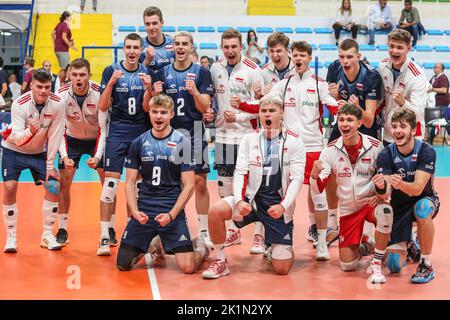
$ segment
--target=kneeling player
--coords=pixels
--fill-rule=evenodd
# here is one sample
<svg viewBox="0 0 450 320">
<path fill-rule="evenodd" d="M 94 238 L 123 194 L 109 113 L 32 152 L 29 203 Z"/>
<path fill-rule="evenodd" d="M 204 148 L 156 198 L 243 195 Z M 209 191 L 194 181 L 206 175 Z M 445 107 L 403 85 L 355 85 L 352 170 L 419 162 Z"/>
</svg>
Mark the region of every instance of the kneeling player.
<svg viewBox="0 0 450 320">
<path fill-rule="evenodd" d="M 384 149 L 378 158 L 378 166 L 389 182 L 392 189 L 391 194 L 391 202 L 394 212 L 394 218 L 392 234 L 387 253 L 386 264 L 392 274 L 400 272 L 405 262 L 407 242 L 411 237 L 411 230 L 413 221 L 417 221 L 418 229 L 418 236 L 421 248 L 420 262 L 416 272 L 411 278 L 412 283 L 426 283 L 431 281 L 435 276 L 431 262 L 431 255 L 434 232 L 433 219 L 439 211 L 439 198 L 433 186 L 433 178 L 435 169 L 436 157 L 435 150 L 427 143 L 415 138 L 417 120 L 414 111 L 402 108 L 395 112 L 391 119 L 391 132 L 394 142 Z"/>
<path fill-rule="evenodd" d="M 244 136 L 240 145 L 233 180 L 233 188 L 234 196 L 226 197 L 213 205 L 209 211 L 209 230 L 216 254 L 216 259 L 203 274 L 203 278 L 217 278 L 229 274 L 224 251 L 226 236 L 225 221 L 232 218 L 239 228 L 257 221 L 262 222 L 265 228 L 265 240 L 271 244 L 271 262 L 277 274 L 287 274 L 293 265 L 294 257 L 292 246 L 293 215 L 295 207 L 296 196 L 300 190 L 304 177 L 305 163 L 305 147 L 299 136 L 287 130 L 281 122 L 283 114 L 283 105 L 281 99 L 269 95 L 260 100 L 259 118 L 263 126 L 263 131 L 248 134 Z"/>
<path fill-rule="evenodd" d="M 376 160 L 383 147 L 380 141 L 358 132 L 358 128 L 362 125 L 362 109 L 352 104 L 346 104 L 337 112 L 338 126 L 341 137 L 329 144 L 322 152 L 319 160 L 315 162 L 311 174 L 311 190 L 315 193 L 322 193 L 329 177 L 332 172 L 336 175 L 337 191 L 341 215 L 340 220 L 339 251 L 340 265 L 343 271 L 352 271 L 356 270 L 360 257 L 365 253 L 360 251 L 360 245 L 363 231 L 364 221 L 376 224 L 374 257 L 371 264 L 372 274 L 369 279 L 373 283 L 382 283 L 386 281 L 382 271 L 382 263 L 392 227 L 393 214 L 390 206 L 380 202 L 387 196 L 376 188 L 383 188 L 385 184 L 384 178 L 380 175 L 373 175 L 376 171 Z"/>
<path fill-rule="evenodd" d="M 127 169 L 125 189 L 127 201 L 132 213 L 132 217 L 127 226 L 122 238 L 117 259 L 117 269 L 124 271 L 130 270 L 133 266 L 147 251 L 153 238 L 159 235 L 165 252 L 175 254 L 176 263 L 184 273 L 194 273 L 203 260 L 206 250 L 204 243 L 195 250 L 189 234 L 184 207 L 194 192 L 195 180 L 195 163 L 191 154 L 190 141 L 170 126 L 170 121 L 174 114 L 174 107 L 173 100 L 165 95 L 159 95 L 152 98 L 150 102 L 150 117 L 152 128 L 132 142 L 125 165 Z M 139 192 L 138 200 L 135 189 L 135 184 L 139 171 L 143 177 Z"/>
</svg>

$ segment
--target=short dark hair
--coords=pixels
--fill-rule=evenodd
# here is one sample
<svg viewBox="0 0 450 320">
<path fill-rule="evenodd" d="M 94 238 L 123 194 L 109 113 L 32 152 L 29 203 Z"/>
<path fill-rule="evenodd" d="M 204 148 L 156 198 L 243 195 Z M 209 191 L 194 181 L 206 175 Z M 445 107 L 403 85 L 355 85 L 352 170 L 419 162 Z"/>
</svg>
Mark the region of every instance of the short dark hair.
<svg viewBox="0 0 450 320">
<path fill-rule="evenodd" d="M 27 64 L 30 65 L 32 67 L 34 67 L 35 61 L 32 57 L 28 56 L 25 59 L 25 63 L 23 64 Z"/>
<path fill-rule="evenodd" d="M 270 48 L 280 44 L 287 49 L 288 49 L 290 40 L 284 33 L 280 32 L 275 32 L 269 36 L 267 40 L 267 44 L 268 48 Z"/>
<path fill-rule="evenodd" d="M 159 18 L 161 23 L 163 20 L 163 16 L 161 11 L 158 7 L 152 6 L 150 6 L 145 9 L 143 13 L 143 18 L 145 18 L 146 16 L 150 16 L 157 15 Z"/>
<path fill-rule="evenodd" d="M 234 29 L 229 29 L 225 31 L 222 34 L 221 38 L 221 42 L 223 42 L 224 39 L 227 39 L 238 38 L 240 43 L 242 43 L 242 35 L 238 30 Z"/>
<path fill-rule="evenodd" d="M 124 45 L 125 47 L 126 40 L 134 40 L 132 41 L 138 40 L 140 43 L 141 48 L 143 46 L 143 42 L 141 36 L 139 34 L 135 33 L 131 33 L 127 35 L 124 40 Z"/>
<path fill-rule="evenodd" d="M 412 0 L 404 0 L 405 5 L 406 3 L 411 4 L 412 4 Z"/>
<path fill-rule="evenodd" d="M 4 61 L 2 57 L 0 57 L 0 67 L 3 67 Z"/>
<path fill-rule="evenodd" d="M 351 115 L 355 116 L 358 120 L 361 120 L 362 118 L 362 109 L 359 107 L 353 104 L 349 103 L 345 103 L 339 110 L 337 114 L 337 116 L 339 116 L 343 114 L 347 115 Z"/>
<path fill-rule="evenodd" d="M 50 81 L 49 82 L 53 81 L 52 80 L 52 74 L 47 70 L 43 68 L 39 68 L 33 72 L 33 79 L 42 83 Z"/>
<path fill-rule="evenodd" d="M 415 129 L 417 124 L 417 120 L 416 115 L 411 109 L 402 108 L 396 111 L 395 111 L 391 118 L 391 123 L 397 122 L 400 123 L 406 123 L 410 125 L 411 129 Z"/>
<path fill-rule="evenodd" d="M 67 18 L 71 16 L 71 13 L 68 11 L 64 11 L 61 15 L 59 19 L 60 22 L 62 22 L 66 20 Z"/>
<path fill-rule="evenodd" d="M 70 65 L 70 68 L 80 69 L 81 68 L 86 67 L 88 71 L 89 74 L 90 72 L 90 64 L 88 60 L 83 58 L 77 58 L 72 61 Z"/>
<path fill-rule="evenodd" d="M 302 52 L 307 52 L 309 56 L 312 56 L 312 48 L 310 44 L 305 41 L 296 41 L 291 44 L 290 49 L 292 52 L 294 49 Z"/>
<path fill-rule="evenodd" d="M 340 43 L 339 48 L 340 49 L 345 51 L 351 49 L 351 48 L 355 48 L 357 53 L 359 52 L 359 46 L 357 42 L 355 40 L 351 39 L 345 39 Z"/>
<path fill-rule="evenodd" d="M 255 42 L 259 41 L 258 40 L 257 34 L 256 34 L 255 30 L 251 29 L 247 32 L 247 44 L 249 44 L 251 39 L 251 35 L 249 34 L 253 33 L 255 36 Z"/>
</svg>

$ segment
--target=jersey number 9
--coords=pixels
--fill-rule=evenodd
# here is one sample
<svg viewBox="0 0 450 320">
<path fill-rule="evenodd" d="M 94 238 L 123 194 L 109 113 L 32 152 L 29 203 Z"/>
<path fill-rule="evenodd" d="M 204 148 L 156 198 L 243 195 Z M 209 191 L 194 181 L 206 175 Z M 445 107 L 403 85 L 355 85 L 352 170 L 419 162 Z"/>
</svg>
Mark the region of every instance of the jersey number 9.
<svg viewBox="0 0 450 320">
<path fill-rule="evenodd" d="M 160 185 L 161 175 L 161 168 L 157 166 L 153 167 L 152 181 L 152 185 L 154 186 L 158 186 Z"/>
</svg>

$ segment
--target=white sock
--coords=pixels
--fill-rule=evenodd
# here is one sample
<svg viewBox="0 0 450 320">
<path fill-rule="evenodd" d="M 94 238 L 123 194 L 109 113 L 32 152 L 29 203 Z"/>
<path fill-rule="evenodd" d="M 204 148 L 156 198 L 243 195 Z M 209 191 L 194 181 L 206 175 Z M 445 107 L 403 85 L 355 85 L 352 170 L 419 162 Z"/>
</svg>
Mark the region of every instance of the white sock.
<svg viewBox="0 0 450 320">
<path fill-rule="evenodd" d="M 255 224 L 255 228 L 254 235 L 258 235 L 257 234 L 264 236 L 264 225 L 260 222 L 258 221 L 253 224 Z"/>
<path fill-rule="evenodd" d="M 208 231 L 208 215 L 197 214 L 198 217 L 199 225 L 200 232 L 204 231 Z"/>
<path fill-rule="evenodd" d="M 224 261 L 225 261 L 226 257 L 225 259 L 224 249 L 225 247 L 223 243 L 221 244 L 215 244 L 213 245 L 215 254 L 217 259 Z"/>
<path fill-rule="evenodd" d="M 376 248 L 374 250 L 374 255 L 373 259 L 376 260 L 381 264 L 382 261 L 385 255 L 386 250 L 380 250 Z"/>
<path fill-rule="evenodd" d="M 235 224 L 231 218 L 230 220 L 226 220 L 227 231 L 228 230 L 232 230 L 236 232 L 238 231 L 238 227 Z"/>
<path fill-rule="evenodd" d="M 206 246 L 204 241 L 203 238 L 199 237 L 196 238 L 192 240 L 194 251 L 198 252 L 200 253 L 202 257 L 204 257 L 206 253 Z"/>
<path fill-rule="evenodd" d="M 60 229 L 68 230 L 67 229 L 68 221 L 68 214 L 66 213 L 60 213 L 62 214 L 58 214 L 58 224 Z"/>
<path fill-rule="evenodd" d="M 326 244 L 326 241 L 327 229 L 320 229 L 316 230 L 318 231 L 318 245 L 323 244 L 327 245 Z"/>
<path fill-rule="evenodd" d="M 431 260 L 431 254 L 427 255 L 421 254 L 421 259 L 420 257 L 421 261 L 423 259 L 425 260 L 425 264 L 429 266 L 431 266 L 432 261 Z"/>
<path fill-rule="evenodd" d="M 109 239 L 109 231 L 108 231 L 110 223 L 109 221 L 100 221 L 101 227 L 101 237 L 102 239 L 106 238 Z"/>
<path fill-rule="evenodd" d="M 111 218 L 109 225 L 110 228 L 114 228 L 115 220 L 115 214 L 113 214 L 112 213 Z"/>
<path fill-rule="evenodd" d="M 7 235 L 17 234 L 16 233 L 18 217 L 18 211 L 16 203 L 15 203 L 11 205 L 3 205 L 3 216 L 4 224 L 7 229 Z"/>
<path fill-rule="evenodd" d="M 53 229 L 53 227 L 57 218 L 58 212 L 58 202 L 52 202 L 45 199 L 44 198 L 42 206 L 43 220 L 43 225 L 44 233 L 52 233 Z"/>
<path fill-rule="evenodd" d="M 309 212 L 309 226 L 316 224 L 315 213 L 313 213 Z"/>
<path fill-rule="evenodd" d="M 335 230 L 338 228 L 337 213 L 337 209 L 329 209 L 328 212 L 328 222 L 327 224 L 328 228 Z"/>
</svg>

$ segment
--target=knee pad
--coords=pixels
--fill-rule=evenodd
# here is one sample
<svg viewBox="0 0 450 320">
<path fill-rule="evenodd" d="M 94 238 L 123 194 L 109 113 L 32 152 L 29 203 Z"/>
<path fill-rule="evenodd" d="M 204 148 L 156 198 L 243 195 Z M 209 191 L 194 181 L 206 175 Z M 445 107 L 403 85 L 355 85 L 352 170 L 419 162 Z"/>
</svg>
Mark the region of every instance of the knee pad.
<svg viewBox="0 0 450 320">
<path fill-rule="evenodd" d="M 376 230 L 381 233 L 389 233 L 392 231 L 393 219 L 393 210 L 391 206 L 387 204 L 383 203 L 378 205 L 377 205 L 374 211 L 374 214 L 377 221 L 376 226 Z"/>
<path fill-rule="evenodd" d="M 117 189 L 119 185 L 120 179 L 116 178 L 107 177 L 105 179 L 102 191 L 101 198 L 102 201 L 108 203 L 113 203 L 116 195 Z"/>
<path fill-rule="evenodd" d="M 220 176 L 219 174 L 218 179 L 218 186 L 219 196 L 222 198 L 233 195 L 233 177 L 231 176 Z"/>
<path fill-rule="evenodd" d="M 417 218 L 421 219 L 425 219 L 431 215 L 433 215 L 435 209 L 434 205 L 430 199 L 424 198 L 416 202 L 415 206 L 414 207 L 414 213 Z"/>
<path fill-rule="evenodd" d="M 354 271 L 356 270 L 358 265 L 359 259 L 357 259 L 351 262 L 344 262 L 340 261 L 340 266 L 343 271 Z"/>
<path fill-rule="evenodd" d="M 314 209 L 317 211 L 321 211 L 328 210 L 328 206 L 326 192 L 318 193 L 311 192 L 311 198 L 313 202 L 314 206 Z"/>
<path fill-rule="evenodd" d="M 119 271 L 127 271 L 131 270 L 134 265 L 144 256 L 144 253 L 140 250 L 139 249 L 129 245 L 122 243 L 121 244 L 118 252 L 116 266 Z"/>
<path fill-rule="evenodd" d="M 391 273 L 399 273 L 406 263 L 405 262 L 405 256 L 400 253 L 396 252 L 395 253 L 391 252 L 388 252 L 386 260 L 386 265 L 388 269 L 389 269 Z"/>
<path fill-rule="evenodd" d="M 280 260 L 284 260 L 291 259 L 293 256 L 293 252 L 292 247 L 291 245 L 273 244 L 271 246 L 271 257 L 274 259 Z"/>
</svg>

